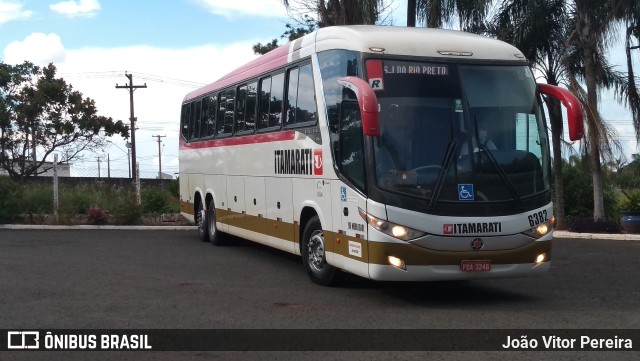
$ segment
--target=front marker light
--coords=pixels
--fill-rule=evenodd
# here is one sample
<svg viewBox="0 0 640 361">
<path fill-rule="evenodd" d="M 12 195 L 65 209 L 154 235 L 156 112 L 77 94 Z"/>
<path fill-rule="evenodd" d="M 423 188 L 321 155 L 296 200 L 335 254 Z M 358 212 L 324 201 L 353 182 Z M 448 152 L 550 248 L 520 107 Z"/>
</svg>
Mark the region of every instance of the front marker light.
<svg viewBox="0 0 640 361">
<path fill-rule="evenodd" d="M 402 240 L 407 241 L 424 236 L 426 233 L 424 232 L 383 220 L 366 213 L 365 211 L 359 208 L 359 213 L 362 218 L 371 226 L 376 229 L 386 234 L 398 239 Z"/>
<path fill-rule="evenodd" d="M 538 255 L 537 256 L 535 260 L 535 265 L 538 265 L 543 262 L 546 261 L 547 257 L 546 253 L 542 253 Z"/>
</svg>

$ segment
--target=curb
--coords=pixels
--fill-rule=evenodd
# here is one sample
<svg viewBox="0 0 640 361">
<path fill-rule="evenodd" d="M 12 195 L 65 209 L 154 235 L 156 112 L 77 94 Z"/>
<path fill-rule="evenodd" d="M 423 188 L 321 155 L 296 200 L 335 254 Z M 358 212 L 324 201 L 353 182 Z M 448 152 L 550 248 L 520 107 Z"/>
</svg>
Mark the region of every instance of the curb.
<svg viewBox="0 0 640 361">
<path fill-rule="evenodd" d="M 587 233 L 577 233 L 565 231 L 555 231 L 554 229 L 553 237 L 556 238 L 581 239 L 592 239 L 615 240 L 627 240 L 640 241 L 640 234 L 609 234 Z"/>
<path fill-rule="evenodd" d="M 106 225 L 75 225 L 71 226 L 63 225 L 31 225 L 9 224 L 7 225 L 0 225 L 0 230 L 74 230 L 172 230 L 176 231 L 189 230 L 196 230 L 196 226 L 128 226 Z"/>
</svg>

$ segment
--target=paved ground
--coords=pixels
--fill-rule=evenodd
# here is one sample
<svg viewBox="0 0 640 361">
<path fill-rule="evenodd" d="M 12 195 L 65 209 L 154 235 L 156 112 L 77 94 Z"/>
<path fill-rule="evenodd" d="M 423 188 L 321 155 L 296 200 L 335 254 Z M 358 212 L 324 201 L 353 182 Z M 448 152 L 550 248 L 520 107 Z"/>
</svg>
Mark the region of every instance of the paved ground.
<svg viewBox="0 0 640 361">
<path fill-rule="evenodd" d="M 510 329 L 630 329 L 640 329 L 640 280 L 636 272 L 640 265 L 640 241 L 558 238 L 553 247 L 553 265 L 547 277 L 473 282 L 415 283 L 406 284 L 370 282 L 356 277 L 349 277 L 341 288 L 321 288 L 309 282 L 297 257 L 238 240 L 230 247 L 215 247 L 198 241 L 193 230 L 115 230 L 60 229 L 26 230 L 0 229 L 0 326 L 15 328 L 136 328 L 323 329 L 331 330 L 380 328 L 467 329 L 503 328 Z M 477 359 L 540 359 L 542 354 L 493 352 L 477 353 L 366 352 L 362 353 L 305 352 L 291 353 L 278 352 L 104 353 L 0 353 L 0 360 L 173 359 L 378 359 Z M 543 358 L 564 359 L 638 359 L 638 353 L 556 353 L 545 353 Z"/>
</svg>

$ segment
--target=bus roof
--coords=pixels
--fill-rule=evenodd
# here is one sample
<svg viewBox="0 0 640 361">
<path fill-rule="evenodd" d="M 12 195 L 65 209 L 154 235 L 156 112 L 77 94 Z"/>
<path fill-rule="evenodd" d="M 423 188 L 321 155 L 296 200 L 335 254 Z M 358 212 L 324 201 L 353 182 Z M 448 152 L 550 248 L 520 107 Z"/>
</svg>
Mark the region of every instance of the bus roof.
<svg viewBox="0 0 640 361">
<path fill-rule="evenodd" d="M 438 29 L 364 25 L 353 25 L 351 26 L 338 26 L 322 28 L 259 57 L 227 74 L 215 82 L 187 94 L 184 99 L 186 101 L 226 87 L 246 79 L 250 79 L 266 72 L 280 68 L 291 62 L 317 52 L 333 49 L 342 49 L 374 54 L 428 57 L 433 58 L 454 58 L 479 60 L 524 61 L 524 56 L 517 48 L 502 41 L 478 35 L 459 31 Z M 377 52 L 371 49 L 383 50 Z"/>
</svg>

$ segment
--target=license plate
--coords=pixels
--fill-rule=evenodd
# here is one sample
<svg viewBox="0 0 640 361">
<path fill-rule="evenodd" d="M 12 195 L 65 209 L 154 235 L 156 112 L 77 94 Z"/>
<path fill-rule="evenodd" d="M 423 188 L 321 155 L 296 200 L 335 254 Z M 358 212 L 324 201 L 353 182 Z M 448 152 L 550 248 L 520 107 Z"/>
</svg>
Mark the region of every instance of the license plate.
<svg viewBox="0 0 640 361">
<path fill-rule="evenodd" d="M 462 260 L 461 263 L 460 268 L 462 272 L 489 272 L 491 269 L 491 260 Z"/>
</svg>

